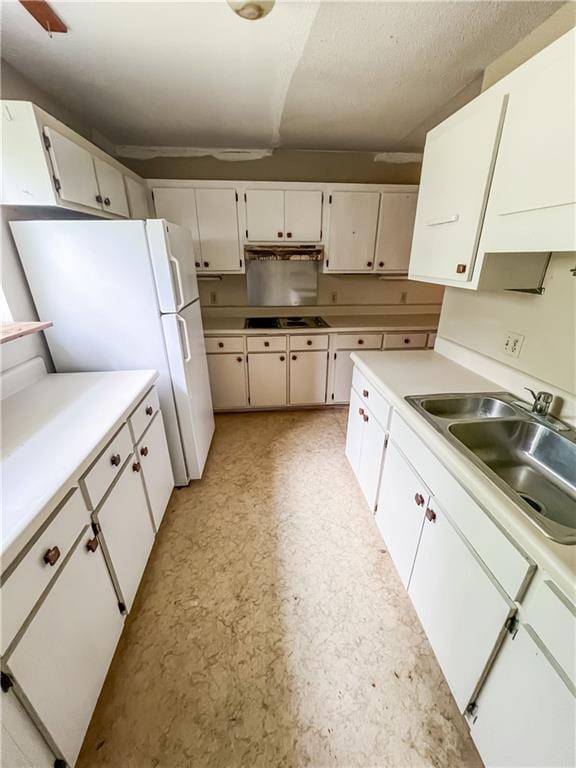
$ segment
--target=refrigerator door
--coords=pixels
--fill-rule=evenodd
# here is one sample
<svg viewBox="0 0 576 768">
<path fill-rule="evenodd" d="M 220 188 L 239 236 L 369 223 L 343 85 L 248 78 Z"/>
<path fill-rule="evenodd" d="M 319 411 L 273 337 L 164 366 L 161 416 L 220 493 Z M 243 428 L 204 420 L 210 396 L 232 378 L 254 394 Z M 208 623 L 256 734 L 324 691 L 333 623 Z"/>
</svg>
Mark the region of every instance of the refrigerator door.
<svg viewBox="0 0 576 768">
<path fill-rule="evenodd" d="M 214 419 L 202 322 L 199 301 L 195 301 L 178 314 L 162 314 L 162 320 L 182 441 L 189 479 L 199 479 L 202 475 L 214 431 Z"/>
<path fill-rule="evenodd" d="M 146 228 L 153 270 L 156 282 L 160 312 L 165 313 L 175 313 L 181 310 L 199 297 L 196 275 L 194 248 L 191 232 L 185 228 L 160 219 L 146 221 Z"/>
</svg>

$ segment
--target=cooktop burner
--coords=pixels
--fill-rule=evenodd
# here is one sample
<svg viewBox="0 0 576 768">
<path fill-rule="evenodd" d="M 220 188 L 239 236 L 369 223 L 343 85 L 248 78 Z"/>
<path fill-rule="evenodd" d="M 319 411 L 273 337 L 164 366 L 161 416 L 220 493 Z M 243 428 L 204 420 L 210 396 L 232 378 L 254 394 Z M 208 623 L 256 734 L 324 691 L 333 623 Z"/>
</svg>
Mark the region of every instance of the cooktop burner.
<svg viewBox="0 0 576 768">
<path fill-rule="evenodd" d="M 286 317 L 282 318 L 274 317 L 254 317 L 245 319 L 244 327 L 252 329 L 269 329 L 280 328 L 284 329 L 297 328 L 322 328 L 329 327 L 328 323 L 321 317 Z"/>
</svg>

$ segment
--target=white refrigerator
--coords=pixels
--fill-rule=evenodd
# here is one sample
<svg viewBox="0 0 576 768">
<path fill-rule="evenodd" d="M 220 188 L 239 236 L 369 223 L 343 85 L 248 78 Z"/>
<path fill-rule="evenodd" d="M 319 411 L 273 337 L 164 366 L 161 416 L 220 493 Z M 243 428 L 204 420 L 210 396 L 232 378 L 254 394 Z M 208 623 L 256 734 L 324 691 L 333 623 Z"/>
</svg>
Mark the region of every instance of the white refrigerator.
<svg viewBox="0 0 576 768">
<path fill-rule="evenodd" d="M 157 368 L 159 375 L 157 385 L 166 428 L 176 484 L 181 486 L 201 477 L 214 431 L 214 421 L 196 276 L 192 237 L 189 230 L 160 219 L 143 221 L 62 220 L 58 221 L 15 221 L 10 225 L 40 319 L 50 319 L 55 324 L 45 333 L 56 372 Z"/>
</svg>

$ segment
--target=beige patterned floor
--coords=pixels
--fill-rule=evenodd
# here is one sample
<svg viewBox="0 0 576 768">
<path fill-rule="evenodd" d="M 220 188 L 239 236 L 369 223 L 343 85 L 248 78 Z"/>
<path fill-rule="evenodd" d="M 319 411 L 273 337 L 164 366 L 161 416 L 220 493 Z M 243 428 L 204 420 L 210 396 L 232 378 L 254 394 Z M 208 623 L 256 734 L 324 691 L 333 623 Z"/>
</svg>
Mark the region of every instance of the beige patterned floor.
<svg viewBox="0 0 576 768">
<path fill-rule="evenodd" d="M 345 411 L 328 410 L 221 415 L 204 479 L 173 496 L 84 745 L 78 767 L 161 768 L 400 768 L 481 766 L 478 757 L 363 500 L 344 455 Z"/>
</svg>

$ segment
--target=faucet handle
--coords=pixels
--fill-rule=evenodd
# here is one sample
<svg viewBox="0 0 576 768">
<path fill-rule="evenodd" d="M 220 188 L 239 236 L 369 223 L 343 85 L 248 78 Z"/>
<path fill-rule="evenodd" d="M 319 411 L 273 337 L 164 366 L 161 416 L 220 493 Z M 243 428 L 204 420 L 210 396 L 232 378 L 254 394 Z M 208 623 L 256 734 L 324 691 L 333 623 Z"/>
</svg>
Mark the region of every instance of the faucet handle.
<svg viewBox="0 0 576 768">
<path fill-rule="evenodd" d="M 551 403 L 553 399 L 553 395 L 546 391 L 538 391 L 536 394 L 530 387 L 524 387 L 532 396 L 535 401 L 547 404 Z"/>
<path fill-rule="evenodd" d="M 538 395 L 532 389 L 528 387 L 524 387 L 524 389 L 528 391 L 530 393 L 534 400 L 536 400 L 538 399 Z"/>
</svg>

